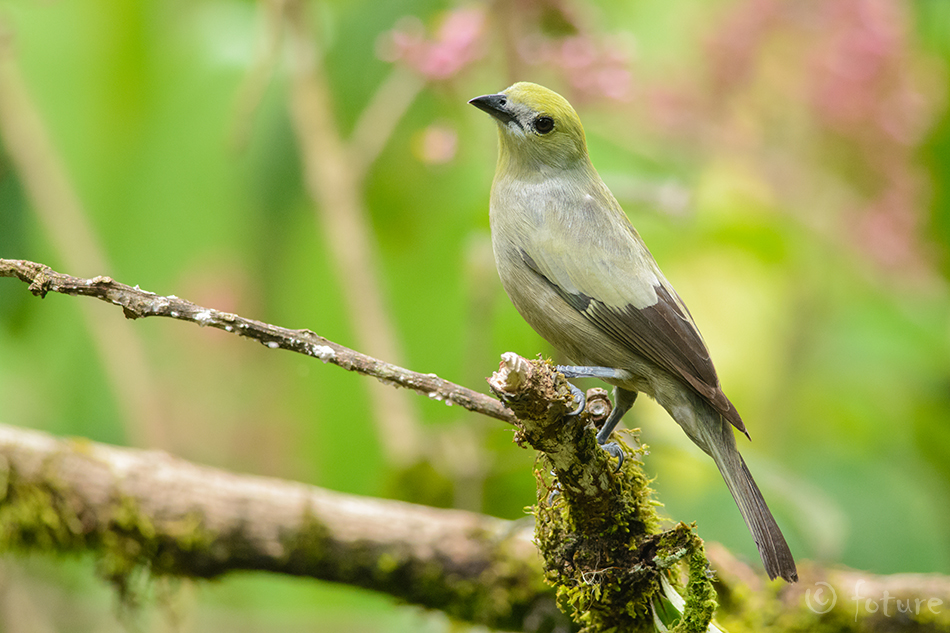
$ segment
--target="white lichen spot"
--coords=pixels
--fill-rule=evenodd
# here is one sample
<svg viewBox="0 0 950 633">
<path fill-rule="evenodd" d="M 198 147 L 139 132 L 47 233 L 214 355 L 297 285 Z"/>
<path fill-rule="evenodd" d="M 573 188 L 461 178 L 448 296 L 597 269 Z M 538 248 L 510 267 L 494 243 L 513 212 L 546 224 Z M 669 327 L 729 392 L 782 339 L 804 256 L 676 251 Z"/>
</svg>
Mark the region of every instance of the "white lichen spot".
<svg viewBox="0 0 950 633">
<path fill-rule="evenodd" d="M 325 363 L 335 358 L 335 352 L 331 347 L 323 345 L 313 345 L 310 351 L 311 355 L 321 360 Z"/>
<path fill-rule="evenodd" d="M 279 347 L 279 343 L 276 341 L 271 341 L 266 343 L 267 347 L 271 349 L 276 349 Z"/>
<path fill-rule="evenodd" d="M 179 316 L 179 312 L 174 310 L 170 312 L 170 316 L 174 318 L 180 317 Z"/>
<path fill-rule="evenodd" d="M 194 319 L 198 324 L 199 326 L 203 327 L 208 324 L 212 321 L 212 315 L 210 310 L 203 310 L 195 314 Z"/>
<path fill-rule="evenodd" d="M 444 401 L 445 405 L 450 407 L 454 405 L 454 403 L 453 401 L 449 399 L 445 399 Z"/>
<path fill-rule="evenodd" d="M 228 332 L 232 332 L 233 330 L 233 326 L 231 325 L 226 325 L 224 329 Z"/>
<path fill-rule="evenodd" d="M 443 396 L 437 392 L 429 392 L 428 395 L 429 398 L 434 400 L 439 401 L 443 400 Z"/>
</svg>

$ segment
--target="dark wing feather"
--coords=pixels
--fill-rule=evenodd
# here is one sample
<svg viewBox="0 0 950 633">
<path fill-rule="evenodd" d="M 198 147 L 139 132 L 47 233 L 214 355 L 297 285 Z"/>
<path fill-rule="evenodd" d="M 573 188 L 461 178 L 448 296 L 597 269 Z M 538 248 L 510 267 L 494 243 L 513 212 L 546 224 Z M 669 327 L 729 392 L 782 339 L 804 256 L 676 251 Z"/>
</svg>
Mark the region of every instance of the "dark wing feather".
<svg viewBox="0 0 950 633">
<path fill-rule="evenodd" d="M 655 286 L 658 300 L 654 305 L 639 309 L 629 305 L 619 308 L 607 305 L 585 294 L 567 292 L 541 272 L 532 258 L 522 251 L 523 257 L 528 266 L 554 288 L 563 299 L 596 326 L 633 351 L 671 374 L 683 380 L 698 394 L 704 398 L 734 426 L 748 436 L 747 431 L 736 409 L 721 390 L 718 378 L 705 344 L 682 303 L 662 286 Z"/>
</svg>

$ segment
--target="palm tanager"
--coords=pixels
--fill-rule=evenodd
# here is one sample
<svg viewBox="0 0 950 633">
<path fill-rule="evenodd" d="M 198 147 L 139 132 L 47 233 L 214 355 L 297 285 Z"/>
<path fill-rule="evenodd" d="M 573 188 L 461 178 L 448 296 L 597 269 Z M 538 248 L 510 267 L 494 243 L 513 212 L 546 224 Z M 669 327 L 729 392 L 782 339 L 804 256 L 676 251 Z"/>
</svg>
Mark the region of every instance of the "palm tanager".
<svg viewBox="0 0 950 633">
<path fill-rule="evenodd" d="M 684 430 L 690 439 L 715 461 L 755 541 L 769 577 L 797 581 L 797 568 L 784 538 L 736 446 L 733 426 L 748 437 L 744 422 L 722 390 L 708 350 L 690 314 L 589 159 L 583 127 L 575 110 L 562 96 L 537 84 L 519 82 L 500 93 L 476 97 L 469 102 L 495 118 L 499 129 L 499 155 L 491 191 L 490 222 L 493 249 L 500 280 L 518 312 L 543 338 L 578 366 L 558 367 L 566 377 L 597 377 L 614 386 L 615 406 L 596 438 L 608 452 L 623 459 L 618 445 L 607 440 L 640 391 L 654 398 Z"/>
</svg>

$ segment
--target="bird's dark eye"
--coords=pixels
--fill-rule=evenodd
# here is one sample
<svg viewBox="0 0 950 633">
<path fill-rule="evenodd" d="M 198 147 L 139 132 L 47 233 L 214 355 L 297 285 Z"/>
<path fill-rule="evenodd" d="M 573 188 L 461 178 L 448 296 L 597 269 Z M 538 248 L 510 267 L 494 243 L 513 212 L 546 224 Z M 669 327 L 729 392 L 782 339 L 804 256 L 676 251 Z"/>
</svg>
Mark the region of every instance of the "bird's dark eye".
<svg viewBox="0 0 950 633">
<path fill-rule="evenodd" d="M 540 116 L 535 119 L 534 126 L 537 132 L 541 134 L 546 134 L 552 131 L 554 127 L 554 120 L 548 116 Z"/>
</svg>

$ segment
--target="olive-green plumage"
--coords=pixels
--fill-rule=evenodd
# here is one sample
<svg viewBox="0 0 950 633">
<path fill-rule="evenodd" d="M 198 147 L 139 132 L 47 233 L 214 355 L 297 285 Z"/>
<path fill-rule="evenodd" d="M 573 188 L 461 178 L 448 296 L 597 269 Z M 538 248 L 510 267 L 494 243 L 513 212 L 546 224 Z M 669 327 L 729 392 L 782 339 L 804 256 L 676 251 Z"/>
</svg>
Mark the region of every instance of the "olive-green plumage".
<svg viewBox="0 0 950 633">
<path fill-rule="evenodd" d="M 588 158 L 584 129 L 576 112 L 563 97 L 541 86 L 522 81 L 500 93 L 474 98 L 470 103 L 496 117 L 499 130 L 499 155 L 491 194 L 490 217 L 493 247 L 500 279 L 517 310 L 536 331 L 576 364 L 570 376 L 598 376 L 615 386 L 615 411 L 598 437 L 602 444 L 639 392 L 652 396 L 717 464 L 755 540 L 769 576 L 798 580 L 794 560 L 778 527 L 738 451 L 731 425 L 748 435 L 738 412 L 723 392 L 703 340 L 691 316 Z"/>
</svg>

